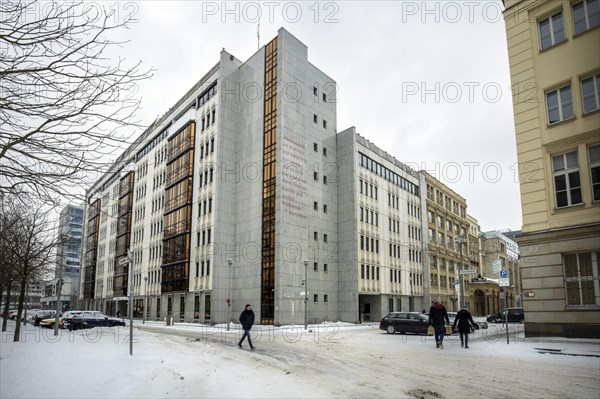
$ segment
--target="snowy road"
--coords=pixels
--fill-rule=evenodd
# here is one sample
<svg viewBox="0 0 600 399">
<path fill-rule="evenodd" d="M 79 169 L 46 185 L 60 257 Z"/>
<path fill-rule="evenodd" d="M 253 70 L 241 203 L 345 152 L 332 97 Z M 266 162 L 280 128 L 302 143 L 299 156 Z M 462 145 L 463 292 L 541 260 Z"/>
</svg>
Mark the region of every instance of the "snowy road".
<svg viewBox="0 0 600 399">
<path fill-rule="evenodd" d="M 593 356 L 563 356 L 541 352 L 534 348 L 587 355 L 599 355 L 599 340 L 523 340 L 520 324 L 511 327 L 510 344 L 506 345 L 506 335 L 495 325 L 476 333 L 470 349 L 462 349 L 456 337 L 447 337 L 444 350 L 436 349 L 431 337 L 408 335 L 388 335 L 375 325 L 348 326 L 340 325 L 316 326 L 311 334 L 297 327 L 276 328 L 258 327 L 254 334 L 255 351 L 235 347 L 240 331 L 188 325 L 164 326 L 157 323 L 148 323 L 137 329 L 133 357 L 128 356 L 127 329 L 100 329 L 64 334 L 53 342 L 41 332 L 35 337 L 33 329 L 23 343 L 12 343 L 7 335 L 3 335 L 0 356 L 0 398 L 57 397 L 312 397 L 459 398 L 596 398 L 600 387 L 600 358 Z M 54 378 L 63 379 L 70 388 L 66 392 L 54 387 Z M 60 359 L 53 368 L 49 359 Z"/>
</svg>

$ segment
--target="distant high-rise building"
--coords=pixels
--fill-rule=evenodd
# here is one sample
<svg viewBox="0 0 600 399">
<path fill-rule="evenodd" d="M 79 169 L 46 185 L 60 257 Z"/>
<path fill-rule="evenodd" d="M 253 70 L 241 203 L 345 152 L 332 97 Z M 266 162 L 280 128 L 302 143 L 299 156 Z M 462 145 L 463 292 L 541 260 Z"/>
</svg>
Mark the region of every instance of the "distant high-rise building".
<svg viewBox="0 0 600 399">
<path fill-rule="evenodd" d="M 517 237 L 521 251 L 520 263 L 525 314 L 525 335 L 532 336 L 600 337 L 600 68 L 600 0 L 549 1 L 504 0 L 504 14 L 514 101 L 514 112 L 523 221 L 522 234 Z"/>
</svg>

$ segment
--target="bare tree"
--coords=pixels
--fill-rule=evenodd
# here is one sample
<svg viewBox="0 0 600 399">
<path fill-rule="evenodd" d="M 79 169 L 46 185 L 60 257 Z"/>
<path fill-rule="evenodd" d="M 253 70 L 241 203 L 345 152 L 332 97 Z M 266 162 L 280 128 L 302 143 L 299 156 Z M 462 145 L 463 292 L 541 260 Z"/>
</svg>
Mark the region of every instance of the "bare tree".
<svg viewBox="0 0 600 399">
<path fill-rule="evenodd" d="M 95 3 L 50 2 L 2 0 L 0 7 L 0 193 L 14 193 L 33 192 L 37 197 L 56 203 L 58 197 L 71 196 L 75 188 L 79 189 L 89 183 L 89 174 L 96 174 L 108 165 L 107 154 L 111 154 L 130 138 L 135 127 L 141 127 L 135 119 L 135 113 L 139 108 L 139 100 L 135 98 L 137 83 L 150 77 L 152 70 L 141 70 L 139 62 L 127 67 L 125 60 L 115 56 L 115 50 L 119 50 L 125 42 L 110 39 L 111 35 L 135 22 L 134 15 L 105 9 Z"/>
<path fill-rule="evenodd" d="M 21 320 L 25 303 L 26 292 L 28 284 L 38 281 L 50 272 L 51 267 L 55 265 L 55 250 L 57 242 L 55 226 L 50 217 L 52 213 L 41 201 L 30 198 L 26 207 L 21 198 L 17 201 L 3 197 L 3 202 L 1 220 L 7 213 L 11 218 L 11 224 L 10 229 L 2 229 L 1 236 L 2 249 L 10 263 L 10 274 L 19 287 L 18 307 L 17 320 Z M 20 323 L 16 322 L 14 341 L 19 341 L 20 333 Z"/>
<path fill-rule="evenodd" d="M 10 249 L 10 241 L 9 237 L 15 234 L 15 223 L 18 217 L 11 211 L 14 205 L 5 199 L 5 197 L 0 195 L 0 293 L 5 293 L 5 300 L 2 312 L 3 318 L 2 331 L 6 331 L 8 315 L 11 301 L 11 296 L 17 276 L 12 266 L 15 262 L 15 258 L 14 254 Z"/>
</svg>

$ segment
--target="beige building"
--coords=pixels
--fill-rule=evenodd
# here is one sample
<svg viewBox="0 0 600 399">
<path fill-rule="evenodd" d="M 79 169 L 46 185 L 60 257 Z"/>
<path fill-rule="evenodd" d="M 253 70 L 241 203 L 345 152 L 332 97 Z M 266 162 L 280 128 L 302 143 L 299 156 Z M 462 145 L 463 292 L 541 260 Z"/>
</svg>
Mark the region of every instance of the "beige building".
<svg viewBox="0 0 600 399">
<path fill-rule="evenodd" d="M 460 307 L 459 297 L 455 284 L 459 269 L 471 269 L 471 256 L 469 236 L 467 232 L 469 228 L 469 223 L 466 212 L 467 206 L 465 199 L 426 172 L 421 172 L 425 174 L 428 239 L 428 254 L 430 274 L 430 301 L 440 300 L 449 311 L 457 311 Z M 468 294 L 470 277 L 467 275 L 463 275 L 464 292 Z M 470 298 L 465 294 L 465 306 L 470 307 Z M 464 237 L 462 252 L 459 243 L 459 237 Z"/>
<path fill-rule="evenodd" d="M 572 337 L 600 337 L 600 286 L 598 266 L 600 254 L 600 19 L 597 0 L 551 1 L 532 1 L 506 0 L 504 13 L 514 100 L 514 111 L 523 219 L 522 235 L 518 239 L 521 251 L 521 270 L 525 312 L 525 332 L 527 336 L 554 335 Z"/>
</svg>

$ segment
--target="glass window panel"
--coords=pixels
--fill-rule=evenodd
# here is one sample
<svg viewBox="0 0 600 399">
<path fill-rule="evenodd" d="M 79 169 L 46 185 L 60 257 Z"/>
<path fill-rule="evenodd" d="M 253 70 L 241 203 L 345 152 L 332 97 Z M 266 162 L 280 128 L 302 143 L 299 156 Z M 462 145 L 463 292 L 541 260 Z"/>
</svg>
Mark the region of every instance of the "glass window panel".
<svg viewBox="0 0 600 399">
<path fill-rule="evenodd" d="M 564 169 L 564 159 L 562 154 L 560 155 L 555 156 L 552 158 L 553 162 L 553 171 L 559 171 Z"/>
<path fill-rule="evenodd" d="M 558 104 L 558 95 L 557 91 L 552 91 L 554 92 L 547 93 L 547 102 L 549 123 L 554 123 L 560 121 L 560 116 Z"/>
<path fill-rule="evenodd" d="M 554 42 L 555 44 L 564 41 L 565 38 L 563 20 L 562 13 L 558 13 L 552 17 L 552 26 L 554 33 Z"/>
<path fill-rule="evenodd" d="M 582 305 L 594 305 L 595 303 L 595 297 L 594 284 L 593 280 L 587 280 L 585 281 L 581 281 L 582 299 Z"/>
<path fill-rule="evenodd" d="M 582 3 L 577 4 L 572 7 L 573 12 L 573 16 L 575 28 L 575 33 L 578 34 L 586 30 L 585 11 L 583 1 Z"/>
<path fill-rule="evenodd" d="M 581 304 L 579 292 L 579 283 L 576 281 L 570 281 L 566 283 L 567 293 L 567 301 L 568 305 L 579 305 Z"/>
<path fill-rule="evenodd" d="M 600 92 L 600 85 L 598 85 L 598 76 L 585 79 L 581 81 L 582 93 L 583 100 L 584 106 L 584 111 L 589 112 L 598 108 L 598 100 L 600 97 L 599 90 Z M 596 80 L 596 82 L 593 81 Z"/>
<path fill-rule="evenodd" d="M 578 277 L 577 260 L 577 256 L 576 254 L 573 254 L 569 255 L 564 255 L 564 259 L 565 275 L 568 278 L 574 277 Z"/>
<path fill-rule="evenodd" d="M 551 20 L 547 19 L 545 20 L 540 22 L 539 25 L 540 34 L 541 42 L 541 48 L 544 49 L 551 46 L 552 44 L 550 29 L 550 21 Z"/>
<path fill-rule="evenodd" d="M 600 25 L 600 0 L 588 0 L 587 3 L 587 8 L 589 23 L 589 27 L 591 28 Z"/>
<path fill-rule="evenodd" d="M 567 164 L 567 168 L 571 168 L 576 167 L 578 166 L 577 151 L 572 151 L 574 152 L 567 153 L 566 156 Z"/>
<path fill-rule="evenodd" d="M 573 108 L 572 104 L 571 89 L 569 85 L 567 87 L 560 89 L 561 106 L 563 115 L 562 114 L 562 119 L 567 119 L 573 116 Z"/>
<path fill-rule="evenodd" d="M 600 145 L 597 145 L 589 147 L 589 162 L 591 163 L 600 162 Z"/>
<path fill-rule="evenodd" d="M 571 199 L 571 203 L 572 205 L 577 204 L 579 204 L 583 202 L 582 199 L 581 190 L 578 186 L 578 188 L 572 189 L 570 191 Z"/>
<path fill-rule="evenodd" d="M 579 260 L 579 273 L 581 277 L 593 277 L 593 274 L 591 253 L 580 253 L 582 254 L 578 254 Z"/>
<path fill-rule="evenodd" d="M 561 191 L 566 190 L 566 179 L 565 175 L 561 175 L 559 176 L 555 176 L 555 187 L 557 191 Z"/>
<path fill-rule="evenodd" d="M 596 166 L 591 169 L 592 184 L 593 192 L 593 200 L 596 201 L 600 200 L 600 166 Z"/>
<path fill-rule="evenodd" d="M 572 189 L 580 187 L 580 181 L 579 174 L 578 172 L 568 173 L 569 181 L 569 185 L 571 189 Z"/>
</svg>

